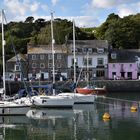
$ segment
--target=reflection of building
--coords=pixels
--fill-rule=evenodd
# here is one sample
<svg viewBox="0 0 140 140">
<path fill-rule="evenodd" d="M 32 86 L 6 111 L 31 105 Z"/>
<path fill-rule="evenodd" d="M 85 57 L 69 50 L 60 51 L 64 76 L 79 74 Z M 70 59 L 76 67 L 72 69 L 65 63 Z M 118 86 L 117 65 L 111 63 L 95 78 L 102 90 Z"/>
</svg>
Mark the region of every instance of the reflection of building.
<svg viewBox="0 0 140 140">
<path fill-rule="evenodd" d="M 101 79 L 107 78 L 107 73 L 108 55 L 108 42 L 105 40 L 76 40 L 75 44 L 76 50 L 75 48 L 76 58 L 77 73 L 79 73 L 82 68 L 83 70 L 81 76 L 82 79 L 85 79 L 85 76 L 87 72 L 87 66 L 88 68 L 89 77 L 92 79 L 95 78 L 99 78 L 97 79 L 103 78 Z M 70 78 L 73 75 L 71 71 L 73 71 L 73 64 L 74 60 L 73 55 L 73 41 L 69 41 L 68 40 L 67 45 L 69 49 L 68 60 L 68 66 Z M 88 57 L 87 55 L 88 53 Z"/>
</svg>

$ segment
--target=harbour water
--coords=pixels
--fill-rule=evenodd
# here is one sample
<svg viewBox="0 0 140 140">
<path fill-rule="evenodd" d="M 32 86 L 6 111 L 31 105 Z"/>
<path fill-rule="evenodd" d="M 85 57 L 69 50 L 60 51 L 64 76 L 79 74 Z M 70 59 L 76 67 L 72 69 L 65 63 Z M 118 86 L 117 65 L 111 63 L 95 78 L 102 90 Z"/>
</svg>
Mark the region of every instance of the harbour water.
<svg viewBox="0 0 140 140">
<path fill-rule="evenodd" d="M 95 104 L 83 105 L 74 105 L 73 109 L 66 110 L 60 109 L 62 110 L 46 109 L 34 109 L 28 111 L 27 116 L 6 116 L 0 117 L 0 140 L 125 140 L 123 139 L 132 140 L 140 140 L 140 110 L 139 105 L 140 97 L 140 93 L 111 93 L 105 97 L 97 98 Z M 107 111 L 111 116 L 111 120 L 103 120 L 102 116 Z M 131 111 L 130 109 L 132 105 L 137 107 L 138 111 Z"/>
</svg>

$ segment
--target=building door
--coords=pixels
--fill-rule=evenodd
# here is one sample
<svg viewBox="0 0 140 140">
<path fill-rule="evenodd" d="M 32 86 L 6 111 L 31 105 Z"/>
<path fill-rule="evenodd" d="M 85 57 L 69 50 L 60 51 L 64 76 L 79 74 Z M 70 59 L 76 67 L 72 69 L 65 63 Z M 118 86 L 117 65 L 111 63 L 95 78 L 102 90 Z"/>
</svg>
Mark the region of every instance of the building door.
<svg viewBox="0 0 140 140">
<path fill-rule="evenodd" d="M 96 72 L 96 76 L 99 78 L 101 78 L 105 77 L 105 71 L 103 70 L 97 70 Z"/>
<path fill-rule="evenodd" d="M 132 72 L 128 72 L 127 75 L 128 79 L 132 79 Z"/>
<path fill-rule="evenodd" d="M 41 73 L 41 80 L 44 80 L 44 73 Z"/>
<path fill-rule="evenodd" d="M 115 81 L 116 77 L 116 72 L 112 72 L 112 79 L 114 79 Z"/>
<path fill-rule="evenodd" d="M 121 78 L 125 78 L 125 72 L 121 72 Z"/>
</svg>

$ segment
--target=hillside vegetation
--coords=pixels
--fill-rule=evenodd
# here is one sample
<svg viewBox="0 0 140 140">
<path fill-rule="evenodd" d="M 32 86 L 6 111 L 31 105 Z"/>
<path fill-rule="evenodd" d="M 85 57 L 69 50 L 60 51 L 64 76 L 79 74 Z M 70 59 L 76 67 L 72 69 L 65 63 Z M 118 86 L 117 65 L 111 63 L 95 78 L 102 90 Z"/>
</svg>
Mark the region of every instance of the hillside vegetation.
<svg viewBox="0 0 140 140">
<path fill-rule="evenodd" d="M 76 39 L 81 40 L 86 40 L 101 39 L 108 40 L 109 44 L 114 48 L 122 49 L 136 49 L 140 48 L 140 14 L 132 15 L 121 18 L 113 13 L 107 17 L 106 22 L 102 23 L 100 27 L 82 28 L 76 27 Z M 24 22 L 11 22 L 7 24 L 4 26 L 5 30 L 5 34 L 6 46 L 5 48 L 6 52 L 6 60 L 13 56 L 14 54 L 11 46 L 14 46 L 18 54 L 19 53 L 27 53 L 27 43 L 36 44 L 47 44 L 51 43 L 51 36 L 50 21 L 46 21 L 45 19 L 40 18 L 36 20 L 33 19 L 35 18 L 31 16 L 26 18 Z M 56 44 L 61 44 L 65 43 L 68 39 L 72 39 L 72 22 L 67 20 L 68 19 L 55 19 L 53 23 L 54 27 L 54 36 Z M 2 50 L 0 47 L 0 57 L 2 53 Z M 2 62 L 2 59 L 0 59 L 0 66 Z M 0 32 L 0 37 L 1 35 L 1 30 Z M 1 42 L 1 37 L 0 40 Z M 1 43 L 0 46 L 1 48 Z"/>
</svg>

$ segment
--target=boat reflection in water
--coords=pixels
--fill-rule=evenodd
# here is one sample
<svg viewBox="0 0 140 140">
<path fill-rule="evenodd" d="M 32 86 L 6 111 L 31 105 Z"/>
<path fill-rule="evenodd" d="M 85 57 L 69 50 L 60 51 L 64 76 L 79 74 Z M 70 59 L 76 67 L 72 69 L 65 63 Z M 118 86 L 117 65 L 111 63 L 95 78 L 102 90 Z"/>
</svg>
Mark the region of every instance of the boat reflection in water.
<svg viewBox="0 0 140 140">
<path fill-rule="evenodd" d="M 25 132 L 27 132 L 26 129 L 30 123 L 30 120 L 25 116 L 0 116 L 0 140 L 15 139 L 21 139 L 22 136 L 22 139 L 26 139 L 27 136 L 26 135 L 27 133 Z M 18 131 L 18 135 L 16 135 L 17 133 Z M 25 131 L 23 131 L 24 129 Z"/>
<path fill-rule="evenodd" d="M 34 109 L 36 108 L 29 110 L 26 115 L 28 118 L 35 119 L 52 119 L 57 118 L 55 119 L 59 118 L 62 118 L 73 117 L 74 113 L 72 109 L 45 109 L 39 108 L 41 109 Z"/>
<path fill-rule="evenodd" d="M 73 109 L 34 109 L 34 108 L 27 112 L 27 116 L 0 116 L 0 139 L 7 140 L 12 139 L 16 140 L 20 139 L 41 140 L 67 140 L 65 139 L 77 140 L 81 139 L 82 140 L 103 139 L 105 140 L 124 139 L 125 136 L 129 140 L 133 135 L 133 139 L 137 140 L 139 139 L 140 121 L 140 113 L 138 108 L 137 112 L 131 112 L 130 108 L 134 102 L 128 102 L 116 100 L 110 100 L 106 98 L 101 98 L 96 100 L 95 104 L 78 104 L 74 105 Z M 102 117 L 105 112 L 107 112 L 111 115 L 111 119 L 107 121 L 103 121 Z M 135 101 L 135 105 L 137 105 L 136 103 Z"/>
</svg>

